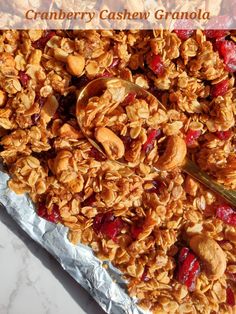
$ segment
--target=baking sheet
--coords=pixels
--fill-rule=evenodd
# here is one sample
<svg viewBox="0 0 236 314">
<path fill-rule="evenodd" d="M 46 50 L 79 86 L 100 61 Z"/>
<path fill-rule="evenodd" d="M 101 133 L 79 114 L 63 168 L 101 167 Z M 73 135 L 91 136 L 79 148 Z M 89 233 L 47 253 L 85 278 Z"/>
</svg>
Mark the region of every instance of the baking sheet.
<svg viewBox="0 0 236 314">
<path fill-rule="evenodd" d="M 150 312 L 146 312 L 136 306 L 136 300 L 129 297 L 125 290 L 126 286 L 124 280 L 120 277 L 120 272 L 116 269 L 108 262 L 102 262 L 94 256 L 92 250 L 87 246 L 81 244 L 73 245 L 67 240 L 67 228 L 60 224 L 56 225 L 45 220 L 37 216 L 35 212 L 33 203 L 27 195 L 17 195 L 7 187 L 7 183 L 9 176 L 0 164 L 0 202 L 17 223 L 29 236 L 37 242 L 56 258 L 64 269 L 82 286 L 86 289 L 107 313 L 116 314 L 146 314 Z M 107 264 L 108 268 L 104 269 L 104 264 Z"/>
</svg>

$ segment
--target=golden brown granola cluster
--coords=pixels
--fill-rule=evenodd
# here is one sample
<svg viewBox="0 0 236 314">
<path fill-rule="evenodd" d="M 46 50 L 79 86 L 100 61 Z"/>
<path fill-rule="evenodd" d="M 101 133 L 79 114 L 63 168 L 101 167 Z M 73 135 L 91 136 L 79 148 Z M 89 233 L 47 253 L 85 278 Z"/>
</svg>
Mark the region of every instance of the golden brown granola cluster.
<svg viewBox="0 0 236 314">
<path fill-rule="evenodd" d="M 187 155 L 213 177 L 228 188 L 236 189 L 236 154 L 235 117 L 236 113 L 235 80 L 233 72 L 236 68 L 236 61 L 233 53 L 224 55 L 231 50 L 235 52 L 235 32 L 227 32 L 224 38 L 208 38 L 200 29 L 189 34 L 159 30 L 151 31 L 43 31 L 39 30 L 13 31 L 0 31 L 0 155 L 11 176 L 9 187 L 17 193 L 29 193 L 36 206 L 39 215 L 52 222 L 61 223 L 69 228 L 68 238 L 73 243 L 81 242 L 90 245 L 98 257 L 109 260 L 120 269 L 127 280 L 130 295 L 138 297 L 140 305 L 156 313 L 235 313 L 236 273 L 236 211 L 192 178 L 184 174 L 178 164 L 170 164 L 173 158 L 166 155 L 163 161 L 167 166 L 160 171 L 153 171 L 152 166 L 160 161 L 167 139 L 170 146 L 187 147 Z M 105 157 L 89 143 L 79 128 L 75 112 L 76 91 L 97 77 L 116 77 L 131 81 L 150 91 L 166 107 L 167 111 L 160 109 L 157 102 L 151 103 L 130 94 L 108 90 L 101 96 L 90 99 L 85 124 L 89 131 L 95 130 L 94 135 L 103 146 L 108 138 L 116 143 L 115 150 L 107 150 L 110 159 Z M 115 161 L 123 156 L 130 163 L 127 167 Z"/>
</svg>

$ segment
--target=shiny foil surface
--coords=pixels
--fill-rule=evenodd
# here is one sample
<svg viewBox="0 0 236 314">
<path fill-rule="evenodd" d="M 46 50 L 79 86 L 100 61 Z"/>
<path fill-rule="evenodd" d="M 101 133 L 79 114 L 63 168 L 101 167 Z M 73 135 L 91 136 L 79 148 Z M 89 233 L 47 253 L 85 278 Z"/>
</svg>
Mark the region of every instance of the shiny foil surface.
<svg viewBox="0 0 236 314">
<path fill-rule="evenodd" d="M 81 244 L 75 245 L 71 244 L 67 238 L 67 228 L 59 224 L 53 224 L 39 217 L 35 212 L 33 203 L 27 195 L 17 195 L 7 187 L 7 182 L 10 176 L 0 167 L 0 202 L 7 211 L 21 228 L 33 239 L 37 242 L 56 258 L 63 268 L 67 272 L 82 286 L 86 289 L 107 313 L 114 314 L 143 314 L 148 312 L 137 307 L 135 300 L 129 297 L 126 291 L 125 281 L 121 277 L 120 272 L 116 269 L 108 262 L 101 261 L 95 257 L 91 249 L 87 246 Z"/>
</svg>

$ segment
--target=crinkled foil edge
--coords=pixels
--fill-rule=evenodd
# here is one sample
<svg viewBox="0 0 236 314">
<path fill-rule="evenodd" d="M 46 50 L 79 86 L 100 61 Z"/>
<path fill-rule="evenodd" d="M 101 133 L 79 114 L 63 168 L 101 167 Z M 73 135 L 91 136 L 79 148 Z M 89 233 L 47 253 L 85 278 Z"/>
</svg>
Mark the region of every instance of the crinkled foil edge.
<svg viewBox="0 0 236 314">
<path fill-rule="evenodd" d="M 85 288 L 106 312 L 112 314 L 145 314 L 149 313 L 137 307 L 135 300 L 129 297 L 125 290 L 125 282 L 121 277 L 119 271 L 113 267 L 107 262 L 108 268 L 104 269 L 104 263 L 95 257 L 91 249 L 87 246 L 81 244 L 73 245 L 67 240 L 67 228 L 59 224 L 55 225 L 37 216 L 34 209 L 34 204 L 27 195 L 17 195 L 7 187 L 7 182 L 10 178 L 8 174 L 4 172 L 2 167 L 0 167 L 0 202 L 10 215 L 25 232 L 33 239 L 43 247 L 57 259 L 61 265 L 79 284 Z"/>
</svg>

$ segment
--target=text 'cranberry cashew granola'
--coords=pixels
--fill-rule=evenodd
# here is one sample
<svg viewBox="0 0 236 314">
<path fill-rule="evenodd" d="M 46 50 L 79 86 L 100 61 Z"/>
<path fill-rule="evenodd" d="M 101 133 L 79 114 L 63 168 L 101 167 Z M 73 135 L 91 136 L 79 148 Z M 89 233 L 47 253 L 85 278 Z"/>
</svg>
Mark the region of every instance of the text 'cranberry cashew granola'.
<svg viewBox="0 0 236 314">
<path fill-rule="evenodd" d="M 156 313 L 235 313 L 236 273 L 236 210 L 220 199 L 209 190 L 181 171 L 180 165 L 186 154 L 215 179 L 227 188 L 236 189 L 235 81 L 236 61 L 236 32 L 174 30 L 173 32 L 159 30 L 151 31 L 81 31 L 44 31 L 40 30 L 16 31 L 0 31 L 0 155 L 11 176 L 9 187 L 17 193 L 29 193 L 36 206 L 38 215 L 54 223 L 61 223 L 69 228 L 68 238 L 73 243 L 81 242 L 90 245 L 98 257 L 109 260 L 120 269 L 127 280 L 129 295 L 139 298 L 139 305 Z M 100 142 L 107 154 L 107 158 L 89 143 L 79 128 L 75 113 L 76 91 L 97 77 L 117 77 L 134 82 L 155 95 L 167 109 L 160 108 L 157 102 L 151 102 L 134 94 L 108 88 L 103 93 L 89 100 L 82 123 L 86 133 Z M 116 161 L 121 158 L 125 159 L 127 166 Z M 152 171 L 155 164 L 160 171 Z"/>
</svg>

